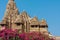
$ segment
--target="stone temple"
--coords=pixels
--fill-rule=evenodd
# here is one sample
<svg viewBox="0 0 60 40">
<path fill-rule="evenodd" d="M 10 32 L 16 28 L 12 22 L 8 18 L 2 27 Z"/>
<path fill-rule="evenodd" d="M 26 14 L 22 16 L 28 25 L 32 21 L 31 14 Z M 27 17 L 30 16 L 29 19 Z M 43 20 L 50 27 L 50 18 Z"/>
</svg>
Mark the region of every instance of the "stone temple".
<svg viewBox="0 0 60 40">
<path fill-rule="evenodd" d="M 14 1 L 15 0 L 9 0 L 7 5 L 5 13 L 3 18 L 1 22 L 0 23 L 0 29 L 1 31 L 3 26 L 4 27 L 6 28 L 15 30 L 16 29 L 19 33 L 26 32 L 34 32 L 32 31 L 40 32 L 44 34 L 49 35 L 48 28 L 48 26 L 45 20 L 43 18 L 40 22 L 40 19 L 39 21 L 37 17 L 32 18 L 28 15 L 26 11 L 24 11 L 21 13 L 19 13 L 19 12 Z"/>
</svg>

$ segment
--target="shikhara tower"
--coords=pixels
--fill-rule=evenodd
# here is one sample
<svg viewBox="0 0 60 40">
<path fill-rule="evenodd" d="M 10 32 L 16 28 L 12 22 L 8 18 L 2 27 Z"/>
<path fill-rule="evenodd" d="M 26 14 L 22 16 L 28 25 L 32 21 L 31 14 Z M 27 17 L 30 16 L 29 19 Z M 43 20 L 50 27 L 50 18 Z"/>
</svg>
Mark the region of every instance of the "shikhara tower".
<svg viewBox="0 0 60 40">
<path fill-rule="evenodd" d="M 49 34 L 48 30 L 48 26 L 45 20 L 43 18 L 40 22 L 37 17 L 31 18 L 30 19 L 30 15 L 29 17 L 26 11 L 24 11 L 21 13 L 19 13 L 19 12 L 14 1 L 15 0 L 9 0 L 9 1 L 6 8 L 5 14 L 3 18 L 2 22 L 0 22 L 0 28 L 1 30 L 2 26 L 6 27 L 6 28 L 15 30 L 16 29 L 19 33 L 24 32 L 31 32 L 35 31 L 36 32 L 40 32 L 48 35 Z"/>
</svg>

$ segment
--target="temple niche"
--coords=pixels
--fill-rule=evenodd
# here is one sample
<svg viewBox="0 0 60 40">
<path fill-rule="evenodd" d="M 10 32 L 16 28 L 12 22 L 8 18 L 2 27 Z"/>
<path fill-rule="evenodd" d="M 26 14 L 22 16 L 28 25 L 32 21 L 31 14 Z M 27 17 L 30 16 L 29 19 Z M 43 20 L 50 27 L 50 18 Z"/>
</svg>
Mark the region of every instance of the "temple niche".
<svg viewBox="0 0 60 40">
<path fill-rule="evenodd" d="M 34 32 L 39 32 L 43 33 L 48 34 L 48 26 L 45 20 L 43 18 L 40 22 L 40 19 L 39 21 L 37 17 L 32 18 L 28 15 L 26 11 L 24 11 L 21 13 L 19 13 L 18 8 L 17 8 L 15 3 L 14 0 L 9 0 L 9 1 L 6 8 L 5 14 L 2 21 L 1 20 L 0 25 L 1 29 L 3 25 L 5 28 L 16 30 L 20 33 L 23 32 L 31 32 L 36 31 Z"/>
</svg>

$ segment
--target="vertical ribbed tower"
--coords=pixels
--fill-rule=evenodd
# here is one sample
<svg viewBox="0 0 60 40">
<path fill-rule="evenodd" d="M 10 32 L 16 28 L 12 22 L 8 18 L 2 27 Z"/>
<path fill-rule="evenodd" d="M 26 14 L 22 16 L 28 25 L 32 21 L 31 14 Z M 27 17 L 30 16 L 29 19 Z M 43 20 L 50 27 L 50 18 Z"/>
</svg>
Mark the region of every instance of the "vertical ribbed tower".
<svg viewBox="0 0 60 40">
<path fill-rule="evenodd" d="M 12 23 L 14 23 L 15 20 L 17 15 L 19 14 L 18 10 L 15 3 L 14 0 L 9 0 L 6 8 L 5 15 L 4 15 L 3 21 L 5 19 L 7 20 L 7 23 L 8 23 L 7 26 L 10 28 Z M 8 25 L 8 24 L 10 24 Z"/>
</svg>

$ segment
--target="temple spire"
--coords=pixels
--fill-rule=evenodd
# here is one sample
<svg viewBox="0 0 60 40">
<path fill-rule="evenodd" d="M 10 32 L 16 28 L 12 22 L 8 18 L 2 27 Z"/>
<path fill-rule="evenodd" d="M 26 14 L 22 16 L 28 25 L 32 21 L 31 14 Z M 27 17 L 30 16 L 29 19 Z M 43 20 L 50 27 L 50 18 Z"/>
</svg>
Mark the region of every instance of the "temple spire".
<svg viewBox="0 0 60 40">
<path fill-rule="evenodd" d="M 5 14 L 4 17 L 6 17 L 10 15 L 8 14 L 12 15 L 19 14 L 18 10 L 14 1 L 15 0 L 9 0 L 7 5 L 6 8 Z"/>
<path fill-rule="evenodd" d="M 10 24 L 15 22 L 13 21 L 17 18 L 16 17 L 19 13 L 19 12 L 14 1 L 15 0 L 9 0 L 7 5 L 6 8 L 5 14 L 3 18 L 3 20 L 6 19 L 8 23 L 8 27 L 11 27 L 12 24 Z"/>
<path fill-rule="evenodd" d="M 43 17 L 40 23 L 40 26 L 44 27 L 42 26 L 48 27 L 48 26 L 45 19 Z"/>
</svg>

